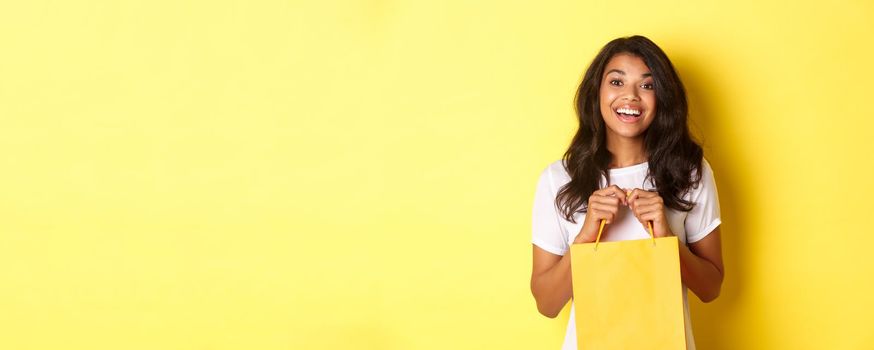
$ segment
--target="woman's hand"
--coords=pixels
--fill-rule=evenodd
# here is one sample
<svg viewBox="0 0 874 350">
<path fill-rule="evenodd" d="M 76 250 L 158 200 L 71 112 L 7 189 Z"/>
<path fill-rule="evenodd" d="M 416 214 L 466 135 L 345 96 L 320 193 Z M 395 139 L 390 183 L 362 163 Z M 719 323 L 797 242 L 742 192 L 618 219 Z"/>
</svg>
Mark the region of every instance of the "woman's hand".
<svg viewBox="0 0 874 350">
<path fill-rule="evenodd" d="M 597 236 L 601 220 L 605 220 L 607 224 L 611 223 L 615 218 L 619 210 L 619 204 L 627 205 L 626 192 L 615 185 L 596 191 L 589 197 L 587 211 L 584 222 L 579 233 L 575 238 L 574 243 L 587 243 L 594 242 Z"/>
<path fill-rule="evenodd" d="M 658 192 L 639 189 L 635 189 L 628 193 L 627 202 L 634 215 L 645 228 L 648 232 L 648 222 L 652 221 L 653 227 L 653 233 L 655 237 L 664 237 L 673 235 L 666 219 L 664 203 L 662 197 L 659 196 Z"/>
</svg>

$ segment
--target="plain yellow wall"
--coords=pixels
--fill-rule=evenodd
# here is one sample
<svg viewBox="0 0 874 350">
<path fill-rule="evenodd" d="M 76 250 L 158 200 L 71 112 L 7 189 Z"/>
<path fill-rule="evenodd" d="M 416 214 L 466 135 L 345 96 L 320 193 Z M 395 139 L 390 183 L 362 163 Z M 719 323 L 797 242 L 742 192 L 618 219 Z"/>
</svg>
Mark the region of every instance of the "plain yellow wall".
<svg viewBox="0 0 874 350">
<path fill-rule="evenodd" d="M 531 260 L 530 219 L 535 180 L 544 166 L 560 157 L 577 127 L 570 102 L 583 71 L 600 46 L 619 35 L 646 34 L 670 55 L 689 91 L 694 128 L 715 171 L 722 201 L 726 278 L 721 298 L 710 304 L 692 303 L 695 332 L 700 349 L 874 349 L 874 231 L 870 220 L 874 195 L 872 122 L 874 6 L 869 1 L 807 2 L 734 1 L 730 5 L 675 1 L 562 1 L 546 3 L 495 1 L 3 1 L 0 8 L 0 349 L 558 349 L 569 311 L 554 320 L 538 315 L 528 287 Z"/>
</svg>

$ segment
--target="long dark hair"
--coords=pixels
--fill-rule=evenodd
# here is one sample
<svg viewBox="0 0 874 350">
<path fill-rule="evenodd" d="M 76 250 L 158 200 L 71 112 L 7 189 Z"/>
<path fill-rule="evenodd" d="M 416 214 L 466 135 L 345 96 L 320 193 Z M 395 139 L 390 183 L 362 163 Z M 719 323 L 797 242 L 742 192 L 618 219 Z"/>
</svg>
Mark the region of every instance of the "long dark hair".
<svg viewBox="0 0 874 350">
<path fill-rule="evenodd" d="M 690 211 L 694 203 L 682 197 L 700 182 L 703 154 L 702 148 L 692 139 L 688 129 L 688 106 L 684 87 L 667 55 L 652 41 L 640 35 L 614 39 L 604 46 L 590 64 L 578 89 L 574 102 L 579 124 L 579 128 L 563 158 L 563 165 L 572 179 L 558 191 L 555 203 L 566 220 L 575 222 L 573 215 L 578 212 L 586 212 L 588 207 L 588 197 L 599 188 L 602 175 L 609 182 L 608 166 L 612 157 L 606 146 L 606 127 L 599 107 L 599 92 L 605 68 L 610 59 L 621 52 L 640 57 L 650 70 L 653 78 L 656 101 L 656 114 L 652 123 L 645 132 L 644 139 L 649 168 L 647 178 L 653 181 L 666 207 L 683 211 Z"/>
</svg>

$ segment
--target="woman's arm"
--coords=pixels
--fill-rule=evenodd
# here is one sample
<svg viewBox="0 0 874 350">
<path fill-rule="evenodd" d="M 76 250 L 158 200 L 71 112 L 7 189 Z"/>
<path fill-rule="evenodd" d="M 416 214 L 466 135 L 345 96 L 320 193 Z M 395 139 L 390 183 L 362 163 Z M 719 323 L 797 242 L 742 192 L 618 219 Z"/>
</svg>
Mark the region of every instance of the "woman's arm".
<svg viewBox="0 0 874 350">
<path fill-rule="evenodd" d="M 680 243 L 680 259 L 681 275 L 683 283 L 697 295 L 702 302 L 710 302 L 719 296 L 722 282 L 724 277 L 724 267 L 722 262 L 720 228 L 718 227 L 704 238 L 687 246 Z"/>
<path fill-rule="evenodd" d="M 536 301 L 539 312 L 544 315 L 551 318 L 555 318 L 573 295 L 571 271 L 570 250 L 563 256 L 552 254 L 534 245 L 531 289 Z M 600 221 L 604 220 L 608 223 L 614 220 L 619 210 L 619 204 L 626 204 L 625 192 L 615 185 L 594 192 L 588 199 L 589 206 L 583 225 L 572 243 L 589 243 L 595 241 Z"/>
<path fill-rule="evenodd" d="M 541 314 L 550 318 L 556 317 L 572 296 L 572 288 L 570 262 L 570 250 L 563 256 L 552 254 L 532 244 L 533 248 L 533 267 L 531 279 L 531 290 L 536 302 L 538 310 Z"/>
<path fill-rule="evenodd" d="M 679 250 L 682 282 L 697 295 L 702 302 L 709 302 L 718 297 L 723 279 L 723 266 L 721 250 L 720 228 L 718 227 L 699 241 L 692 243 L 687 247 L 681 243 Z M 665 209 L 663 200 L 657 192 L 635 189 L 629 193 L 628 201 L 634 214 L 645 228 L 651 221 L 655 237 L 673 236 L 665 215 Z"/>
<path fill-rule="evenodd" d="M 681 277 L 684 284 L 690 289 L 704 302 L 709 302 L 715 299 L 719 295 L 724 274 L 721 251 L 720 227 L 716 229 L 703 239 L 689 245 L 680 245 L 680 257 Z M 535 298 L 538 310 L 542 314 L 551 318 L 556 317 L 572 296 L 572 288 L 570 262 L 570 252 L 562 256 L 552 254 L 532 244 L 533 248 L 533 267 L 531 279 L 531 291 Z"/>
</svg>

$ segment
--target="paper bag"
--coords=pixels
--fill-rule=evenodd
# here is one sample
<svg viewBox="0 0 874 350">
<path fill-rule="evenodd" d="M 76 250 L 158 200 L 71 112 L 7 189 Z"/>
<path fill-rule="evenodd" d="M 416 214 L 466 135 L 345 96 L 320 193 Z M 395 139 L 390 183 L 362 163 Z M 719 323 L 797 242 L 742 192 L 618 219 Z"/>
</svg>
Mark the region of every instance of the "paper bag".
<svg viewBox="0 0 874 350">
<path fill-rule="evenodd" d="M 576 244 L 571 246 L 572 279 L 578 349 L 594 349 L 599 350 L 626 349 L 686 349 L 684 317 L 677 236 L 626 241 Z"/>
</svg>

